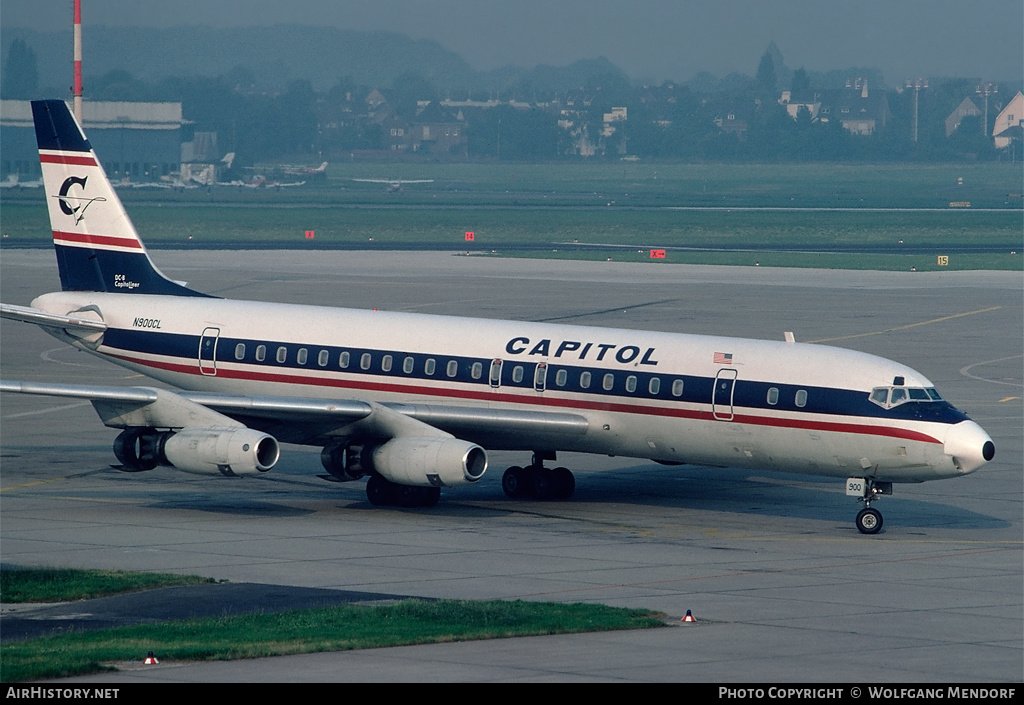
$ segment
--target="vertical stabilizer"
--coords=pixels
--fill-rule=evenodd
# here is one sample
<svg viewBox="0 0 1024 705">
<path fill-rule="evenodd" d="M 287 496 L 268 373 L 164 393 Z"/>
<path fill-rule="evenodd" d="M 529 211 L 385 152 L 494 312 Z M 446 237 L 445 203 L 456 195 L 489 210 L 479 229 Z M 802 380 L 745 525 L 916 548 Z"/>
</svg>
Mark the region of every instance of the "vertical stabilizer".
<svg viewBox="0 0 1024 705">
<path fill-rule="evenodd" d="M 154 265 L 87 139 L 65 103 L 59 100 L 32 101 L 32 108 L 49 215 L 63 290 L 195 296 L 204 296 L 168 279 Z"/>
</svg>

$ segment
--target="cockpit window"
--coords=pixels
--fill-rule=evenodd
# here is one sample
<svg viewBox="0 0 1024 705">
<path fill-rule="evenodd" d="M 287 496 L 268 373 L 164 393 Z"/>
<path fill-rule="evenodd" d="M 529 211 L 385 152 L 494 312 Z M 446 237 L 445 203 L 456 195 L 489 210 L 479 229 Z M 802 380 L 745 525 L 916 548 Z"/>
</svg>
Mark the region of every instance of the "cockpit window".
<svg viewBox="0 0 1024 705">
<path fill-rule="evenodd" d="M 869 400 L 887 410 L 907 402 L 933 402 L 942 401 L 941 397 L 934 388 L 911 388 L 899 386 L 891 387 L 877 387 L 872 390 L 869 396 Z"/>
</svg>

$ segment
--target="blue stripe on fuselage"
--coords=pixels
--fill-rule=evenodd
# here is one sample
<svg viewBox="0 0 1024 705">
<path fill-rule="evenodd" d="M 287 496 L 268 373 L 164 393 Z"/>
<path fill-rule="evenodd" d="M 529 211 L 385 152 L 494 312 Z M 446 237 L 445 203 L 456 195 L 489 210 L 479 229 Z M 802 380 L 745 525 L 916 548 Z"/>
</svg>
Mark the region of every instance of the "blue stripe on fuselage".
<svg viewBox="0 0 1024 705">
<path fill-rule="evenodd" d="M 444 354 L 409 353 L 404 351 L 318 345 L 221 337 L 217 340 L 216 363 L 244 364 L 254 371 L 280 370 L 341 373 L 395 381 L 447 382 L 478 385 L 482 389 L 489 388 L 489 369 L 493 358 L 477 358 Z M 733 391 L 733 408 L 884 419 L 915 420 L 951 424 L 966 420 L 967 416 L 945 401 L 911 401 L 890 409 L 884 409 L 870 401 L 865 391 L 748 380 L 738 378 Z M 546 391 L 550 393 L 566 392 L 586 395 L 603 400 L 652 400 L 710 405 L 715 378 L 567 365 L 547 362 Z M 150 331 L 110 328 L 104 335 L 104 347 L 117 351 L 175 358 L 175 363 L 198 367 L 199 336 Z M 536 363 L 503 360 L 500 389 L 533 390 Z M 801 407 L 795 404 L 798 390 L 807 391 L 807 403 Z M 624 384 L 629 376 L 637 377 L 635 392 L 627 392 Z M 602 382 L 606 374 L 613 374 L 614 384 L 611 390 L 603 389 Z M 767 398 L 771 387 L 779 390 L 777 404 L 769 404 Z M 591 374 L 590 387 L 583 388 L 579 382 L 584 371 Z M 371 356 L 371 367 L 363 370 L 359 362 L 365 353 Z M 318 385 L 318 376 L 310 375 L 295 382 Z M 426 374 L 425 364 L 428 359 L 437 361 L 433 375 Z M 446 368 L 450 361 L 458 363 L 455 377 L 449 377 Z M 672 394 L 675 380 L 683 380 L 682 395 Z M 413 358 L 412 372 L 404 372 L 403 363 L 408 356 Z M 339 367 L 339 360 L 343 352 L 350 354 L 347 367 Z M 516 366 L 524 368 L 521 381 L 514 381 L 513 375 Z M 564 386 L 556 383 L 560 369 L 567 372 Z M 328 350 L 327 365 L 319 365 L 319 353 Z M 285 362 L 277 363 L 277 350 L 285 347 Z M 657 393 L 651 393 L 651 378 L 661 381 Z M 265 346 L 265 358 L 261 361 L 256 359 L 256 349 Z M 305 364 L 298 363 L 300 349 L 307 350 Z M 242 358 L 235 357 L 238 344 L 246 346 Z M 382 369 L 385 356 L 391 356 L 390 370 Z M 474 375 L 474 365 L 478 365 L 479 376 Z"/>
</svg>

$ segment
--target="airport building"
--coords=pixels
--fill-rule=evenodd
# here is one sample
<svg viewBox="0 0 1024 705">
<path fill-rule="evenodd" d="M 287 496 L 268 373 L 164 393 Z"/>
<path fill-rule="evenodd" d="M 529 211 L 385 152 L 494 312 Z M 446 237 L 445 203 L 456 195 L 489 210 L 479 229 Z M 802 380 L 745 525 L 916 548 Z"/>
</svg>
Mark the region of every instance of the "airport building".
<svg viewBox="0 0 1024 705">
<path fill-rule="evenodd" d="M 181 160 L 182 105 L 178 102 L 140 103 L 132 102 L 85 101 L 82 108 L 84 128 L 93 147 L 100 156 L 111 181 L 149 182 L 179 171 Z M 30 101 L 2 100 L 0 104 L 0 179 L 15 174 L 23 181 L 39 179 L 41 175 L 37 146 L 33 125 Z"/>
</svg>

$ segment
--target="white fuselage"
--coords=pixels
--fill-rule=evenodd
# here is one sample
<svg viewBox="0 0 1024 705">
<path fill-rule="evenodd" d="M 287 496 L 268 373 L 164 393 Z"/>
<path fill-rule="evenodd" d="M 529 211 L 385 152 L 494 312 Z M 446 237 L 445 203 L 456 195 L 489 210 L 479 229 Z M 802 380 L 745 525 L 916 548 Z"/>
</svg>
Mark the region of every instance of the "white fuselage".
<svg viewBox="0 0 1024 705">
<path fill-rule="evenodd" d="M 952 455 L 946 446 L 985 432 L 937 396 L 887 408 L 868 400 L 874 389 L 897 386 L 920 393 L 933 385 L 913 369 L 879 357 L 827 346 L 705 336 L 187 297 L 67 292 L 39 296 L 32 305 L 49 313 L 96 316 L 109 326 L 103 335 L 75 336 L 56 330 L 55 335 L 124 366 L 183 389 L 244 395 L 275 395 L 568 412 L 588 418 L 588 432 L 553 448 L 517 435 L 488 437 L 492 448 L 577 451 L 654 459 L 658 461 L 771 469 L 838 477 L 869 477 L 881 481 L 914 482 L 967 474 L 984 462 Z"/>
</svg>

